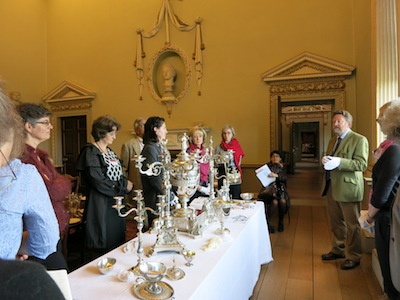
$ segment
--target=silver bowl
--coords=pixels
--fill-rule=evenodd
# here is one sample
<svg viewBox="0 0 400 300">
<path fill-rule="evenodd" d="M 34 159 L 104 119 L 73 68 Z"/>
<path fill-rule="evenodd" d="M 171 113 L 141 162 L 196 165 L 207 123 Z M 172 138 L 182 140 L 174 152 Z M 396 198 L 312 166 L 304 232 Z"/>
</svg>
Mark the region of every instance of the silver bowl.
<svg viewBox="0 0 400 300">
<path fill-rule="evenodd" d="M 98 261 L 97 265 L 99 270 L 102 274 L 106 274 L 110 272 L 114 267 L 116 262 L 116 259 L 114 258 L 102 258 L 102 259 Z"/>
<path fill-rule="evenodd" d="M 240 196 L 243 200 L 247 200 L 248 201 L 253 199 L 254 195 L 253 193 L 241 193 Z"/>
<path fill-rule="evenodd" d="M 166 266 L 163 263 L 159 262 L 146 262 L 148 263 L 143 263 L 139 265 L 139 270 L 141 274 L 148 281 L 154 283 L 160 281 L 165 274 L 167 270 Z"/>
</svg>

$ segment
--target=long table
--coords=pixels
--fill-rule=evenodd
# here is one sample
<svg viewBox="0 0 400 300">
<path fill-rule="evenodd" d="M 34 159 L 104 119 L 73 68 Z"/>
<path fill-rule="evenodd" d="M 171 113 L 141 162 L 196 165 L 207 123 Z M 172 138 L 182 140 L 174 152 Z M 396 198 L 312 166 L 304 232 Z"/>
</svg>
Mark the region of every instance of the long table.
<svg viewBox="0 0 400 300">
<path fill-rule="evenodd" d="M 182 269 L 186 274 L 181 280 L 173 281 L 163 278 L 174 290 L 174 299 L 179 300 L 195 299 L 208 300 L 235 299 L 242 300 L 247 299 L 251 296 L 259 275 L 261 265 L 272 261 L 271 245 L 264 210 L 263 202 L 258 202 L 254 207 L 245 209 L 237 208 L 232 210 L 230 215 L 225 222 L 225 226 L 231 230 L 232 241 L 221 244 L 217 250 L 201 250 L 210 238 L 215 237 L 214 231 L 219 227 L 219 223 L 214 223 L 209 226 L 201 238 L 194 239 L 184 234 L 179 234 L 179 239 L 188 249 L 197 252 L 192 267 L 186 267 L 184 257 L 176 253 L 160 253 L 149 257 L 145 257 L 145 261 L 158 261 L 164 263 L 168 269 L 173 266 L 173 259 L 175 258 L 176 266 Z M 135 299 L 133 288 L 134 282 L 127 283 L 118 280 L 116 276 L 121 269 L 126 270 L 137 264 L 137 257 L 135 253 L 123 253 L 124 245 L 113 250 L 101 257 L 81 267 L 68 275 L 70 283 L 73 299 L 78 300 L 97 299 Z M 115 257 L 117 262 L 113 270 L 106 275 L 102 275 L 97 268 L 97 262 L 103 257 Z M 146 253 L 155 242 L 157 236 L 147 233 L 142 236 Z"/>
</svg>

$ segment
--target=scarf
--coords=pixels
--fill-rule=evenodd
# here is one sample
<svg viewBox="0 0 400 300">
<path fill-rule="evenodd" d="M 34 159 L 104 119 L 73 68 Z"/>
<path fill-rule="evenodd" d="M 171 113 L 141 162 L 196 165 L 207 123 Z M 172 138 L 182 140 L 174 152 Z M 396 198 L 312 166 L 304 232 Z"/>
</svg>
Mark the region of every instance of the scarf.
<svg viewBox="0 0 400 300">
<path fill-rule="evenodd" d="M 204 183 L 202 182 L 208 183 L 209 165 L 209 163 L 200 163 L 200 183 Z M 192 143 L 190 143 L 189 146 L 188 152 L 190 153 L 194 153 L 197 149 L 200 150 L 200 154 L 203 155 L 205 154 L 204 147 L 202 144 L 201 147 L 199 147 Z"/>
<path fill-rule="evenodd" d="M 239 143 L 236 138 L 234 138 L 228 143 L 227 143 L 223 140 L 222 140 L 220 145 L 222 149 L 226 151 L 227 150 L 232 149 L 234 152 L 234 161 L 236 166 L 240 173 L 241 174 L 242 174 L 242 170 L 240 164 L 241 157 L 242 157 L 245 155 Z"/>
</svg>

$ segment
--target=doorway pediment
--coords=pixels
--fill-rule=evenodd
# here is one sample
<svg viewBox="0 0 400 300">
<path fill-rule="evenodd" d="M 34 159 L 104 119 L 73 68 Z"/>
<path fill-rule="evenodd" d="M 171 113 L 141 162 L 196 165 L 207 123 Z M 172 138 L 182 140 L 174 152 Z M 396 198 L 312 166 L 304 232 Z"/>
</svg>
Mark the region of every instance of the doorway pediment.
<svg viewBox="0 0 400 300">
<path fill-rule="evenodd" d="M 270 82 L 286 80 L 304 79 L 313 78 L 321 78 L 343 76 L 347 76 L 351 75 L 355 67 L 342 63 L 314 54 L 307 52 L 305 52 L 267 71 L 261 75 L 263 82 Z"/>
<path fill-rule="evenodd" d="M 75 83 L 68 81 L 63 81 L 56 87 L 46 94 L 42 99 L 47 105 L 47 106 L 52 113 L 51 120 L 54 134 L 51 135 L 50 140 L 50 155 L 54 160 L 56 165 L 63 166 L 62 150 L 64 147 L 62 139 L 63 127 L 61 121 L 62 118 L 67 117 L 84 116 L 86 120 L 86 125 L 83 127 L 87 129 L 86 136 L 90 136 L 89 126 L 88 125 L 92 123 L 92 114 L 91 110 L 92 106 L 92 101 L 96 98 L 96 93 Z"/>
<path fill-rule="evenodd" d="M 50 109 L 53 111 L 60 110 L 65 110 L 74 109 L 87 108 L 91 107 L 91 101 L 96 97 L 96 93 L 93 92 L 88 89 L 81 86 L 75 83 L 68 81 L 64 81 L 52 90 L 42 98 L 43 101 L 50 105 Z"/>
</svg>

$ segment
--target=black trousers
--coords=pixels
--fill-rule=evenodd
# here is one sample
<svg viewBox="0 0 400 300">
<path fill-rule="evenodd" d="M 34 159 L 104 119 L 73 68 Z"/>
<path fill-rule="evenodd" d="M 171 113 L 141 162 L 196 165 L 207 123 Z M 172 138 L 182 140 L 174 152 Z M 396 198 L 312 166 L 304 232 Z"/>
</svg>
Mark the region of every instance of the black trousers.
<svg viewBox="0 0 400 300">
<path fill-rule="evenodd" d="M 55 270 L 66 269 L 68 272 L 68 267 L 64 257 L 62 253 L 62 245 L 61 240 L 59 240 L 57 246 L 56 252 L 55 252 L 51 254 L 45 259 L 44 260 L 33 256 L 29 256 L 28 260 L 37 262 L 41 264 L 48 270 Z"/>
<path fill-rule="evenodd" d="M 399 299 L 399 293 L 393 285 L 391 277 L 389 259 L 390 230 L 390 225 L 391 221 L 390 214 L 390 210 L 380 210 L 375 217 L 375 242 L 382 275 L 384 283 L 384 290 L 390 299 Z"/>
</svg>

